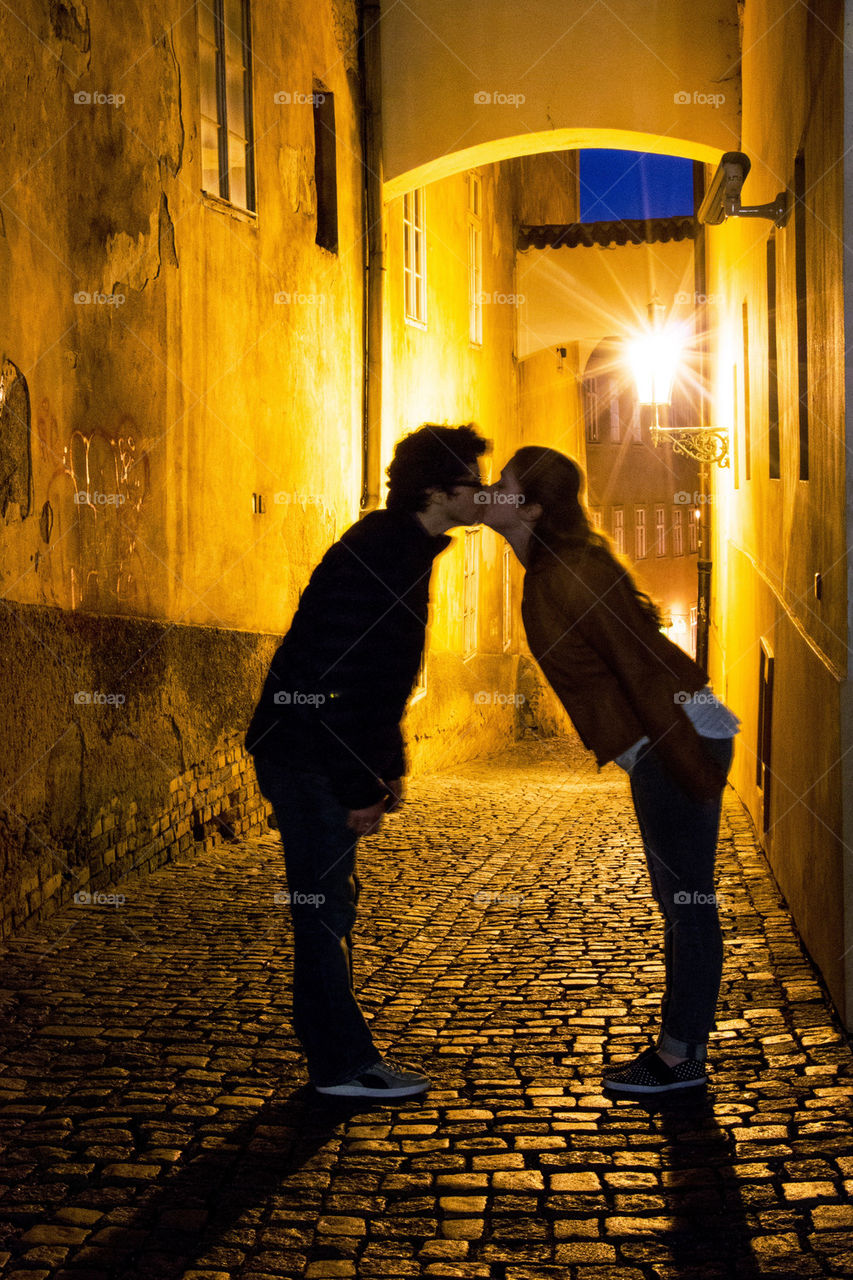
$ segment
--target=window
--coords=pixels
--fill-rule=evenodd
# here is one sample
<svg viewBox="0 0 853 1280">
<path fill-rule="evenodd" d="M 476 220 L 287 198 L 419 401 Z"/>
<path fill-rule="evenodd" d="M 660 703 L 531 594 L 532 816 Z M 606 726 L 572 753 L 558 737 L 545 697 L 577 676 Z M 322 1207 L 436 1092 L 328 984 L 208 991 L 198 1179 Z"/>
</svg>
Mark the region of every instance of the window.
<svg viewBox="0 0 853 1280">
<path fill-rule="evenodd" d="M 694 605 L 690 607 L 689 616 L 690 638 L 691 653 L 695 656 L 697 647 L 698 619 L 698 606 Z"/>
<path fill-rule="evenodd" d="M 338 251 L 337 187 L 336 162 L 336 144 L 334 95 L 328 92 L 320 85 L 315 84 L 312 96 L 313 104 L 315 159 L 316 213 L 317 223 L 315 240 L 318 245 L 333 253 Z"/>
<path fill-rule="evenodd" d="M 620 443 L 622 439 L 619 398 L 615 388 L 610 390 L 609 401 L 609 434 L 611 443 Z"/>
<path fill-rule="evenodd" d="M 805 204 L 806 182 L 804 155 L 802 151 L 796 155 L 794 173 L 794 193 L 795 197 L 794 216 L 797 326 L 798 396 L 799 418 L 799 480 L 809 480 L 808 360 L 806 236 L 806 208 Z"/>
<path fill-rule="evenodd" d="M 234 205 L 251 211 L 255 209 L 255 184 L 252 130 L 251 46 L 249 0 L 201 0 L 198 6 L 202 185 L 204 192 L 228 201 Z"/>
<path fill-rule="evenodd" d="M 666 516 L 664 506 L 659 505 L 655 507 L 655 540 L 656 556 L 666 556 Z"/>
<path fill-rule="evenodd" d="M 603 529 L 603 522 L 602 509 L 599 507 L 591 507 L 589 511 L 592 527 L 597 530 Z"/>
<path fill-rule="evenodd" d="M 683 541 L 683 509 L 679 506 L 674 506 L 672 514 L 672 552 L 673 556 L 678 556 L 683 555 L 684 544 Z"/>
<path fill-rule="evenodd" d="M 464 656 L 466 660 L 475 654 L 477 645 L 478 570 L 479 564 L 480 532 L 479 528 L 465 530 L 464 555 L 463 603 L 463 644 Z"/>
<path fill-rule="evenodd" d="M 481 177 L 475 173 L 468 173 L 467 178 L 467 214 L 468 262 L 469 334 L 469 342 L 475 345 L 482 345 L 482 216 L 481 212 L 482 194 Z"/>
<path fill-rule="evenodd" d="M 740 485 L 739 447 L 739 432 L 738 428 L 739 408 L 739 390 L 738 367 L 736 362 L 732 367 L 732 405 L 730 429 L 730 446 L 729 451 L 732 464 L 732 475 L 733 487 L 736 491 Z"/>
<path fill-rule="evenodd" d="M 690 553 L 697 552 L 698 548 L 699 519 L 700 513 L 699 508 L 690 508 L 689 513 L 688 536 L 688 548 Z"/>
<path fill-rule="evenodd" d="M 748 304 L 745 299 L 742 304 L 743 386 L 744 408 L 743 423 L 744 445 L 744 478 L 748 481 L 751 477 L 751 434 L 750 411 L 750 369 Z"/>
<path fill-rule="evenodd" d="M 775 236 L 771 234 L 766 247 L 767 348 L 768 382 L 768 458 L 769 478 L 780 478 L 780 454 L 777 345 L 776 302 L 776 245 Z"/>
<path fill-rule="evenodd" d="M 424 226 L 424 189 L 419 188 L 403 196 L 404 248 L 404 296 L 405 316 L 406 322 L 426 327 L 425 231 Z"/>
<path fill-rule="evenodd" d="M 599 405 L 595 379 L 584 380 L 583 387 L 584 411 L 586 426 L 586 438 L 589 443 L 600 443 L 599 424 Z"/>
<path fill-rule="evenodd" d="M 770 825 L 771 779 L 772 711 L 775 657 L 767 641 L 761 636 L 759 658 L 759 676 L 758 717 L 756 759 L 756 785 L 762 792 L 762 830 L 766 833 Z"/>
<path fill-rule="evenodd" d="M 507 544 L 503 549 L 502 558 L 502 650 L 507 653 L 512 647 L 512 559 L 513 552 Z"/>
<path fill-rule="evenodd" d="M 616 549 L 619 554 L 625 554 L 624 510 L 621 508 L 613 508 L 613 538 Z"/>
<path fill-rule="evenodd" d="M 643 559 L 646 555 L 646 512 L 644 507 L 635 507 L 635 559 Z"/>
</svg>

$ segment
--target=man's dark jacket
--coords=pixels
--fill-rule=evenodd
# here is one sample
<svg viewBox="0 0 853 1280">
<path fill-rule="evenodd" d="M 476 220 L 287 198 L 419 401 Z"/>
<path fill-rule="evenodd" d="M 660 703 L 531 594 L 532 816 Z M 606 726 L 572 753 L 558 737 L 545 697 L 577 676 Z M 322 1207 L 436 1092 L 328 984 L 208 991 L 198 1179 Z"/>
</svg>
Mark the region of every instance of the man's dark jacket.
<svg viewBox="0 0 853 1280">
<path fill-rule="evenodd" d="M 274 656 L 245 740 L 247 750 L 292 768 L 327 775 L 337 798 L 348 809 L 368 808 L 388 793 L 382 783 L 404 776 L 405 762 L 400 722 L 419 667 L 428 616 L 429 582 L 434 557 L 452 541 L 447 535 L 431 536 L 412 513 L 386 509 L 373 512 L 349 529 L 325 554 L 306 586 L 290 628 Z"/>
</svg>

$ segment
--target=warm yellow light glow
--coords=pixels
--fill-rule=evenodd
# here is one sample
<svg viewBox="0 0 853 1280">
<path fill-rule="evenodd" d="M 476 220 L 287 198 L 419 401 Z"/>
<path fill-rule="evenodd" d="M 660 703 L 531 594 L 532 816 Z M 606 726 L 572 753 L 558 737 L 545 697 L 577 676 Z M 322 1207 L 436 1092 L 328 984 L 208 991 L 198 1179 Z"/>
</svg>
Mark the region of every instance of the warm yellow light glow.
<svg viewBox="0 0 853 1280">
<path fill-rule="evenodd" d="M 670 328 L 648 332 L 629 343 L 627 354 L 636 385 L 639 403 L 649 405 L 668 405 L 671 400 L 672 389 L 682 348 L 681 340 L 675 331 Z"/>
<path fill-rule="evenodd" d="M 455 174 L 519 156 L 566 150 L 595 149 L 631 150 L 691 159 L 717 166 L 722 153 L 719 148 L 685 137 L 612 128 L 568 127 L 521 133 L 491 140 L 462 149 L 446 151 L 430 161 L 389 178 L 383 186 L 384 199 L 389 202 L 409 191 Z"/>
</svg>

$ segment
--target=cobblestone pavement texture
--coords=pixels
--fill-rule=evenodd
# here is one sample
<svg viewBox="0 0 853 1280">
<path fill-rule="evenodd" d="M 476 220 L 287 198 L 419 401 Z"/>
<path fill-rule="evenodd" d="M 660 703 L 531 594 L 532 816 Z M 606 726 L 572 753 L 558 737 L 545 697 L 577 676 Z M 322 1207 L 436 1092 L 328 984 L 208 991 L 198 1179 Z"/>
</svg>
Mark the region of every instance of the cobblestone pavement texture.
<svg viewBox="0 0 853 1280">
<path fill-rule="evenodd" d="M 435 1085 L 424 1099 L 380 1105 L 322 1100 L 310 1090 L 288 1019 L 290 948 L 287 909 L 274 901 L 286 889 L 277 833 L 225 845 L 191 864 L 172 865 L 118 888 L 125 902 L 73 907 L 4 946 L 4 1035 L 0 1072 L 0 1109 L 7 1146 L 0 1175 L 1 1274 L 16 1280 L 160 1279 L 209 1280 L 407 1276 L 643 1280 L 648 1277 L 853 1276 L 851 1048 L 800 945 L 738 798 L 726 793 L 718 878 L 727 949 L 708 1096 L 655 1107 L 601 1096 L 601 1066 L 640 1051 L 655 1023 L 662 980 L 661 927 L 649 890 L 625 776 L 613 765 L 600 772 L 571 740 L 521 743 L 506 755 L 415 780 L 407 808 L 359 849 L 363 886 L 356 958 L 358 994 L 381 1047 L 429 1073 Z"/>
</svg>

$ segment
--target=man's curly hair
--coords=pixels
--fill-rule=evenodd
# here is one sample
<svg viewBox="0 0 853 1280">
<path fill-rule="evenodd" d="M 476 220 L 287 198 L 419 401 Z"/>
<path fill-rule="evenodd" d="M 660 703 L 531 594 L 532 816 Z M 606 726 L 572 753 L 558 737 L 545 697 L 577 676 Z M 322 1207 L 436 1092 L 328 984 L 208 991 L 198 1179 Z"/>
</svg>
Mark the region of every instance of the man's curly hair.
<svg viewBox="0 0 853 1280">
<path fill-rule="evenodd" d="M 435 488 L 449 492 L 488 449 L 488 442 L 478 434 L 473 423 L 453 427 L 427 423 L 405 437 L 397 444 L 392 461 L 387 470 L 389 485 L 387 504 L 388 509 L 417 513 L 425 510 L 429 500 L 428 489 Z"/>
</svg>

